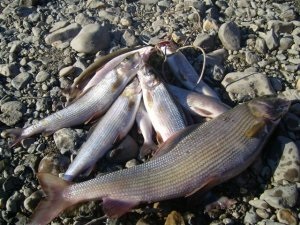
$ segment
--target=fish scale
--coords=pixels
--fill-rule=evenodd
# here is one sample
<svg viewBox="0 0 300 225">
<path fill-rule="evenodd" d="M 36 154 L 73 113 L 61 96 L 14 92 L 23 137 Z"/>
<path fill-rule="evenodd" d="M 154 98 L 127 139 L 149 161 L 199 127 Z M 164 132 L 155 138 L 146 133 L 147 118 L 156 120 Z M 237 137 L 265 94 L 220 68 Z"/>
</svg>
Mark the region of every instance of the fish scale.
<svg viewBox="0 0 300 225">
<path fill-rule="evenodd" d="M 191 192 L 198 187 L 204 179 L 212 174 L 223 174 L 223 171 L 227 171 L 233 169 L 231 165 L 235 165 L 242 160 L 240 155 L 238 149 L 246 149 L 247 154 L 245 158 L 254 153 L 252 146 L 262 142 L 258 139 L 249 139 L 243 135 L 247 130 L 252 128 L 253 123 L 258 120 L 249 113 L 246 105 L 242 105 L 216 119 L 199 126 L 197 124 L 195 131 L 186 136 L 173 150 L 165 155 L 147 163 L 137 166 L 133 169 L 123 170 L 86 182 L 84 186 L 75 184 L 67 190 L 69 198 L 86 198 L 85 194 L 88 189 L 91 199 L 98 197 L 100 190 L 107 194 L 112 198 L 132 198 L 139 196 L 139 201 L 160 201 L 162 197 L 169 198 L 173 196 L 177 196 L 181 193 Z M 194 184 L 189 186 L 185 186 L 187 176 L 191 180 L 195 180 Z M 220 135 L 220 143 L 216 145 L 215 138 Z M 218 132 L 207 136 L 209 130 Z M 118 183 L 122 183 L 123 189 L 118 189 Z M 233 143 L 238 143 L 233 149 Z M 230 127 L 230 131 L 228 133 L 228 127 Z M 189 150 L 189 155 L 185 152 Z M 219 167 L 222 163 L 224 167 Z M 127 193 L 123 195 L 119 193 Z M 79 191 L 83 189 L 86 191 Z"/>
<path fill-rule="evenodd" d="M 39 180 L 48 197 L 39 204 L 33 217 L 31 225 L 43 225 L 49 222 L 66 208 L 83 201 L 102 199 L 103 210 L 108 217 L 119 217 L 142 202 L 153 202 L 180 197 L 188 196 L 199 190 L 204 191 L 239 174 L 251 164 L 259 153 L 268 138 L 282 117 L 288 110 L 290 102 L 285 100 L 274 98 L 253 99 L 247 103 L 242 104 L 212 120 L 203 124 L 198 124 L 188 127 L 172 136 L 158 148 L 158 152 L 150 161 L 137 166 L 100 176 L 91 180 L 71 185 L 50 174 L 38 174 Z"/>
</svg>

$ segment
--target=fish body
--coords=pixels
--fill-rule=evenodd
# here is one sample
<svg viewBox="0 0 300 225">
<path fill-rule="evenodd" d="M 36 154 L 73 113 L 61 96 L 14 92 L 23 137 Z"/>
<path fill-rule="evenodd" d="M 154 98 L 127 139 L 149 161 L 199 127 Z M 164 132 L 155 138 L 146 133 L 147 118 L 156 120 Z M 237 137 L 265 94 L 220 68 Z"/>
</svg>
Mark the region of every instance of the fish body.
<svg viewBox="0 0 300 225">
<path fill-rule="evenodd" d="M 165 142 L 159 149 L 166 153 L 141 165 L 107 174 L 78 184 L 69 185 L 53 175 L 45 174 L 38 174 L 39 180 L 44 190 L 47 190 L 48 199 L 39 204 L 30 225 L 44 225 L 51 221 L 61 211 L 70 206 L 79 202 L 96 199 L 102 199 L 104 212 L 111 217 L 117 217 L 125 213 L 133 207 L 143 202 L 153 202 L 191 195 L 199 190 L 205 190 L 235 176 L 247 168 L 254 160 L 283 115 L 287 112 L 290 102 L 276 98 L 264 98 L 253 100 L 247 103 L 242 104 L 201 125 L 198 124 L 188 127 Z"/>
<path fill-rule="evenodd" d="M 39 121 L 35 124 L 23 129 L 11 129 L 4 131 L 3 136 L 14 136 L 15 138 L 13 145 L 25 138 L 40 133 L 48 134 L 54 132 L 59 129 L 76 125 L 88 121 L 92 120 L 105 113 L 113 102 L 120 94 L 128 83 L 135 76 L 141 60 L 139 53 L 136 53 L 129 56 L 117 65 L 112 71 L 108 72 L 98 84 L 92 87 L 74 103 L 59 111 L 58 111 Z"/>
<path fill-rule="evenodd" d="M 193 67 L 186 58 L 180 51 L 175 51 L 174 47 L 170 46 L 162 46 L 162 51 L 166 54 L 167 58 L 167 62 L 171 70 L 174 75 L 184 86 L 190 90 L 196 91 L 196 92 L 213 97 L 219 100 L 219 98 L 216 92 L 211 88 L 203 81 L 202 80 L 197 84 L 199 77 L 199 76 Z"/>
<path fill-rule="evenodd" d="M 140 81 L 142 89 L 143 95 L 144 104 L 146 109 L 148 113 L 153 126 L 158 136 L 158 140 L 161 142 L 166 141 L 170 136 L 186 127 L 186 121 L 183 113 L 170 94 L 167 89 L 164 83 L 158 78 L 156 76 L 150 66 L 144 65 L 138 72 L 138 77 Z"/>
<path fill-rule="evenodd" d="M 131 84 L 126 87 L 122 93 L 112 105 L 103 117 L 99 121 L 91 134 L 88 139 L 81 147 L 78 154 L 75 159 L 71 164 L 65 174 L 63 179 L 70 181 L 74 179 L 79 174 L 92 168 L 95 164 L 108 150 L 112 148 L 114 144 L 123 139 L 127 134 L 133 125 L 135 117 L 142 95 L 137 77 Z"/>
<path fill-rule="evenodd" d="M 140 152 L 139 154 L 140 158 L 144 158 L 144 157 L 157 149 L 157 147 L 152 138 L 153 137 L 153 133 L 152 124 L 148 114 L 146 110 L 143 102 L 142 101 L 137 112 L 136 118 L 136 122 L 139 129 L 142 134 L 144 141 L 144 142 L 141 148 L 140 147 Z"/>
<path fill-rule="evenodd" d="M 199 115 L 205 117 L 214 118 L 227 111 L 231 108 L 230 107 L 212 97 L 202 94 L 181 88 L 168 84 L 167 87 L 170 92 L 181 105 L 183 107 L 195 115 Z"/>
</svg>

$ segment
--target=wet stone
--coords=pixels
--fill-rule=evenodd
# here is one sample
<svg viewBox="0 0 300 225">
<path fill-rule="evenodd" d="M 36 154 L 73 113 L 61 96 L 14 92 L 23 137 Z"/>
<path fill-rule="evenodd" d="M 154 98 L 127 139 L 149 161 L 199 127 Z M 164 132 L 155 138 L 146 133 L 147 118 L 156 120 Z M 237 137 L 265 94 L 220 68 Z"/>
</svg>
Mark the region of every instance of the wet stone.
<svg viewBox="0 0 300 225">
<path fill-rule="evenodd" d="M 278 210 L 278 211 L 276 215 L 279 222 L 286 224 L 293 225 L 297 225 L 298 223 L 298 219 L 296 213 L 293 212 L 289 209 L 282 209 Z"/>
<path fill-rule="evenodd" d="M 278 139 L 283 153 L 276 169 L 274 173 L 274 180 L 275 182 L 280 184 L 284 180 L 286 180 L 292 182 L 299 182 L 300 180 L 300 154 L 299 150 L 296 145 L 293 141 L 287 138 L 283 137 L 279 137 Z"/>
<path fill-rule="evenodd" d="M 297 188 L 296 184 L 290 184 L 292 185 L 281 186 L 275 187 L 272 189 L 265 190 L 263 194 L 260 197 L 260 199 L 265 201 L 271 206 L 274 208 L 279 209 L 285 208 L 294 207 L 297 202 L 298 194 Z"/>
</svg>

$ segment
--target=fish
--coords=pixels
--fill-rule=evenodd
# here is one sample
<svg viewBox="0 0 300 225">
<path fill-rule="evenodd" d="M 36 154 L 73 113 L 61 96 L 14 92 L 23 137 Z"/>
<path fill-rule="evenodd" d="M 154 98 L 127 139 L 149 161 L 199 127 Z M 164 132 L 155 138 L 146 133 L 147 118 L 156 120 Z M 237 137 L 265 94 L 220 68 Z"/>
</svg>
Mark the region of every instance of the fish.
<svg viewBox="0 0 300 225">
<path fill-rule="evenodd" d="M 52 114 L 37 122 L 37 123 L 25 128 L 18 128 L 5 130 L 1 134 L 2 137 L 13 137 L 14 140 L 11 146 L 15 145 L 23 139 L 42 132 L 45 135 L 49 135 L 62 128 L 77 125 L 86 122 L 92 121 L 104 114 L 113 102 L 120 94 L 128 83 L 131 81 L 138 71 L 141 60 L 139 53 L 135 53 L 129 56 L 128 56 L 112 70 L 106 74 L 102 80 L 97 85 L 92 87 L 74 103 Z"/>
<path fill-rule="evenodd" d="M 141 89 L 137 78 L 135 78 L 132 83 L 127 86 L 122 93 L 112 105 L 109 109 L 96 125 L 88 139 L 81 147 L 78 154 L 75 159 L 70 165 L 64 175 L 64 180 L 70 181 L 83 172 L 87 170 L 87 175 L 99 159 L 106 154 L 106 152 L 125 137 L 133 125 L 135 120 L 136 113 L 142 97 Z"/>
<path fill-rule="evenodd" d="M 169 84 L 168 83 L 167 87 L 170 92 L 181 105 L 183 107 L 187 110 L 195 115 L 199 115 L 203 117 L 214 118 L 227 111 L 231 108 L 230 107 L 223 103 L 210 96 L 209 96 L 188 90 Z"/>
<path fill-rule="evenodd" d="M 75 99 L 84 94 L 88 90 L 92 87 L 98 84 L 103 78 L 108 73 L 117 65 L 121 62 L 127 57 L 137 52 L 141 54 L 150 51 L 154 48 L 150 46 L 143 46 L 145 47 L 140 46 L 140 47 L 120 49 L 119 51 L 113 52 L 97 60 L 92 64 L 76 78 L 75 78 L 73 83 L 69 91 L 68 97 L 68 101 Z M 93 72 L 95 74 L 92 76 Z M 87 80 L 90 78 L 89 82 Z"/>
<path fill-rule="evenodd" d="M 157 134 L 158 142 L 163 142 L 167 140 L 170 136 L 186 127 L 187 123 L 184 115 L 182 110 L 180 109 L 180 105 L 176 103 L 168 91 L 165 84 L 159 79 L 152 68 L 144 63 L 138 71 L 137 73 L 141 84 L 143 95 L 143 101 L 147 112 L 154 128 Z"/>
<path fill-rule="evenodd" d="M 218 100 L 220 100 L 220 99 L 216 92 L 211 88 L 202 80 L 198 83 L 199 76 L 193 67 L 186 58 L 180 51 L 176 51 L 176 50 L 175 46 L 169 43 L 169 44 L 165 45 L 161 45 L 161 48 L 162 52 L 167 56 L 166 60 L 173 74 L 177 79 L 180 83 L 181 83 L 187 88 L 194 91 L 205 95 L 210 96 Z"/>
<path fill-rule="evenodd" d="M 166 153 L 148 162 L 130 168 L 117 171 L 83 182 L 71 184 L 53 175 L 45 173 L 37 174 L 40 183 L 47 196 L 38 205 L 33 215 L 29 225 L 45 225 L 54 219 L 63 210 L 77 203 L 90 200 L 101 199 L 104 213 L 111 218 L 116 218 L 124 214 L 141 203 L 147 203 L 182 197 L 187 197 L 199 191 L 204 191 L 237 175 L 246 169 L 257 157 L 273 131 L 289 108 L 291 102 L 275 97 L 269 98 L 258 98 L 239 105 L 215 118 L 203 124 L 196 124 L 186 128 L 166 141 L 159 149 Z"/>
<path fill-rule="evenodd" d="M 142 134 L 144 141 L 139 151 L 139 158 L 145 158 L 145 156 L 150 154 L 151 153 L 156 151 L 157 147 L 152 138 L 153 137 L 153 133 L 152 124 L 148 114 L 146 110 L 143 102 L 141 102 L 140 106 L 137 112 L 136 118 L 136 122 L 139 129 Z"/>
</svg>

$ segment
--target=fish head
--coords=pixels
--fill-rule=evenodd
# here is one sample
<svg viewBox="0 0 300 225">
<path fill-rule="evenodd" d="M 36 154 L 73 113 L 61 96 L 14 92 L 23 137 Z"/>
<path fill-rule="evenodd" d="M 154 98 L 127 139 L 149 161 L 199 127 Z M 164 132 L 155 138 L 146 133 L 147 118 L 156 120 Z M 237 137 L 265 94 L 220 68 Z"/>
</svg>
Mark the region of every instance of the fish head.
<svg viewBox="0 0 300 225">
<path fill-rule="evenodd" d="M 291 103 L 290 101 L 284 99 L 273 97 L 263 97 L 259 98 L 256 98 L 247 103 L 250 110 L 250 111 L 254 116 L 258 118 L 262 118 L 267 121 L 274 122 L 274 123 L 279 121 L 283 115 L 287 112 Z"/>
<path fill-rule="evenodd" d="M 125 59 L 121 62 L 120 63 L 117 69 L 120 74 L 125 74 L 129 71 L 133 71 L 131 70 L 137 71 L 141 63 L 141 59 L 142 60 L 140 55 L 137 51 L 136 53 L 134 53 L 125 57 Z"/>
<path fill-rule="evenodd" d="M 156 86 L 160 84 L 160 80 L 158 79 L 154 70 L 152 67 L 145 64 L 143 66 L 138 72 L 139 77 L 143 87 L 149 90 L 151 90 L 155 88 Z"/>
<path fill-rule="evenodd" d="M 141 93 L 141 88 L 138 78 L 135 77 L 127 86 L 123 92 L 122 95 L 125 96 L 130 97 L 137 94 Z"/>
</svg>

